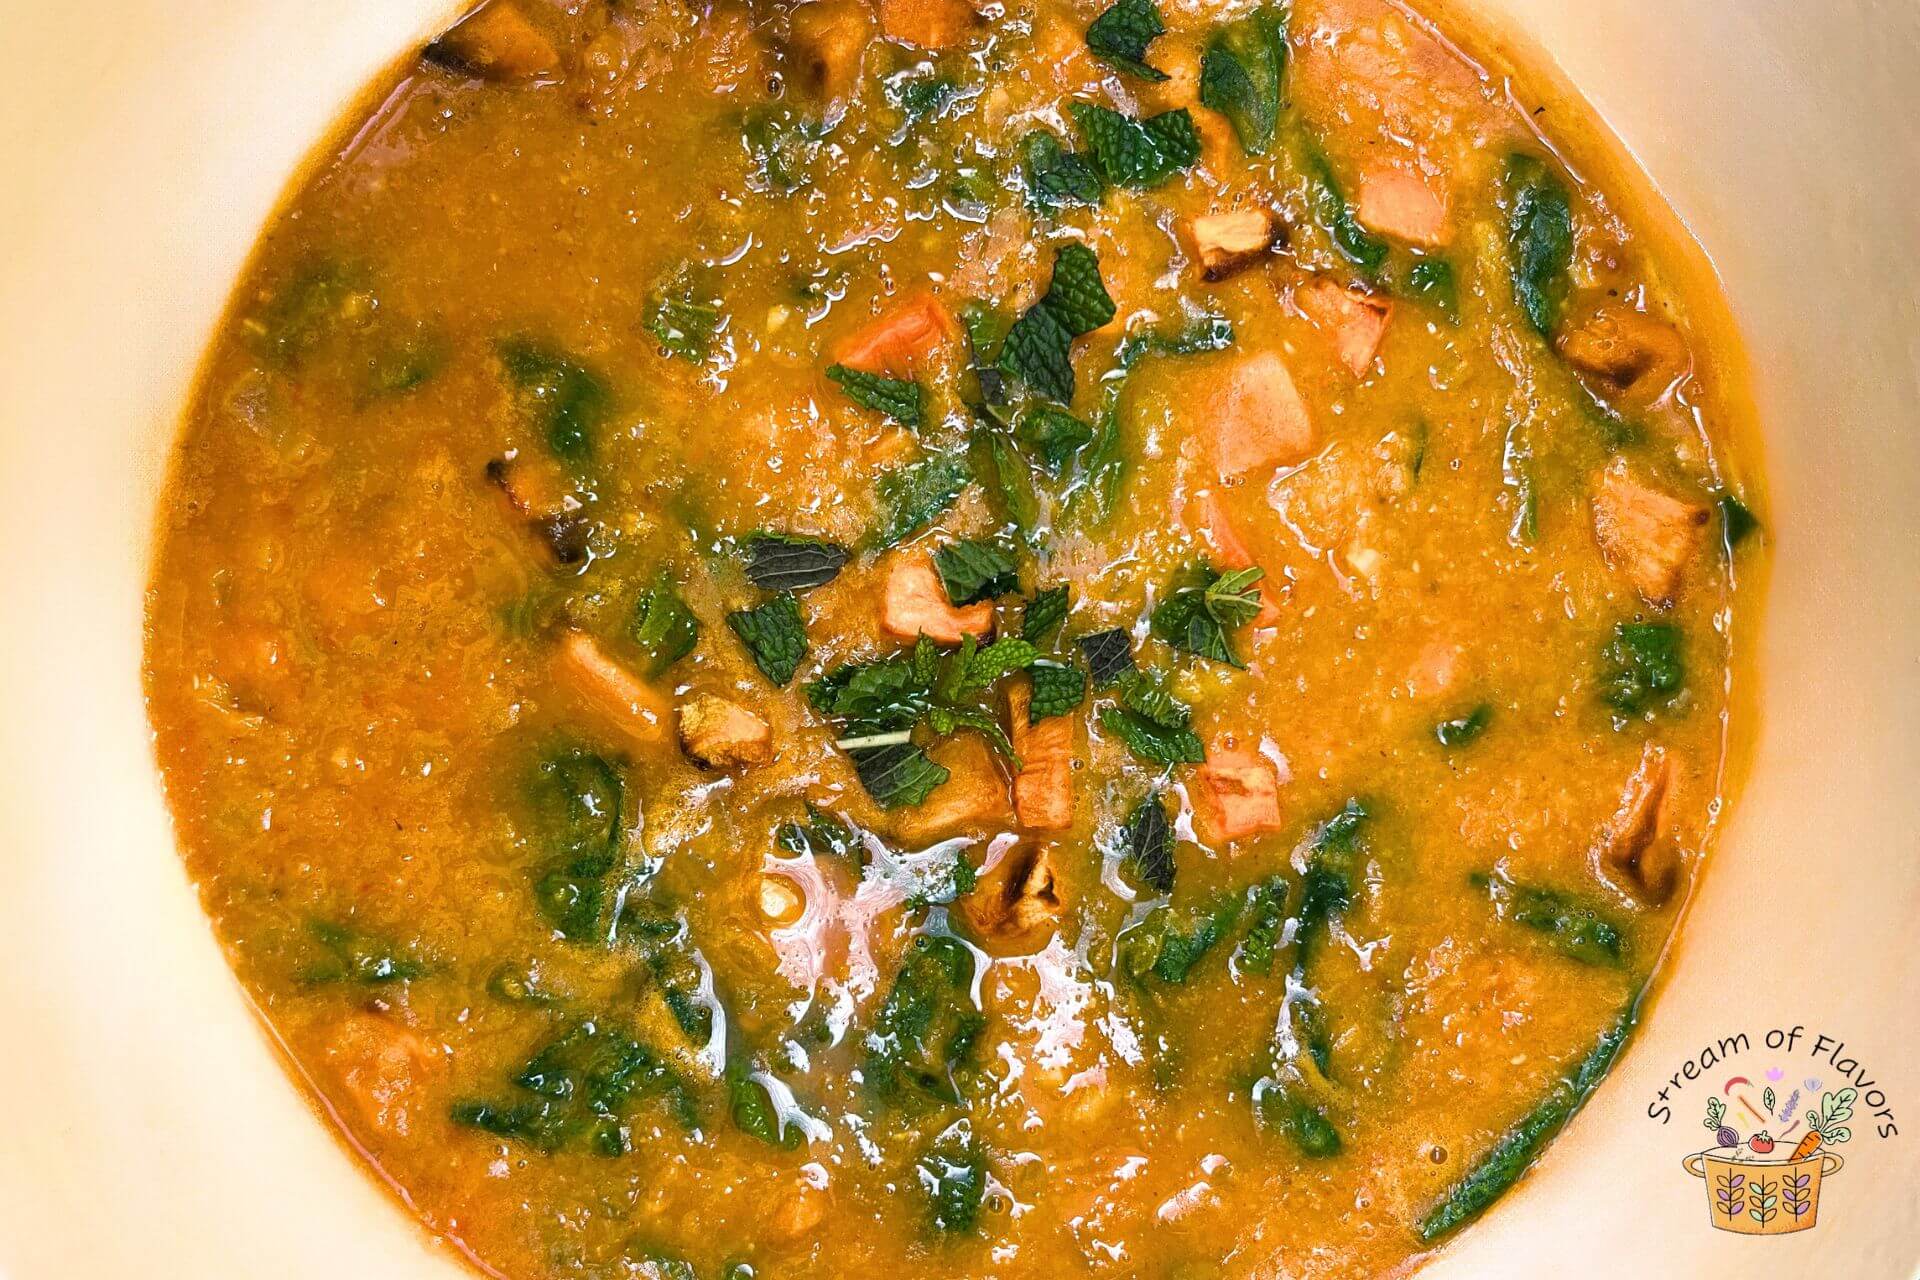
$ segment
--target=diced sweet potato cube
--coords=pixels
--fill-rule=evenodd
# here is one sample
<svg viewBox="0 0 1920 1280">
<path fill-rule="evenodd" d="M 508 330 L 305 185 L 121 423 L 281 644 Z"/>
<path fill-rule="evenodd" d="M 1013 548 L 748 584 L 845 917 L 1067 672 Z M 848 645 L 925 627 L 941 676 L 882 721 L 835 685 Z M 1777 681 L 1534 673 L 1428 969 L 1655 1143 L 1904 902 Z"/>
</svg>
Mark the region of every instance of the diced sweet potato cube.
<svg viewBox="0 0 1920 1280">
<path fill-rule="evenodd" d="M 1599 381 L 1613 392 L 1645 399 L 1656 399 L 1686 372 L 1690 360 L 1683 338 L 1672 325 L 1622 303 L 1612 302 L 1599 306 L 1581 320 L 1565 326 L 1558 339 L 1559 349 L 1571 365 Z"/>
<path fill-rule="evenodd" d="M 960 643 L 966 635 L 985 636 L 993 629 L 993 610 L 991 602 L 984 601 L 962 607 L 953 606 L 928 555 L 911 550 L 896 557 L 888 575 L 883 602 L 882 627 L 891 636 L 911 640 L 922 634 L 937 642 L 950 645 Z"/>
<path fill-rule="evenodd" d="M 961 915 L 976 933 L 988 940 L 1008 944 L 1031 944 L 1051 934 L 1064 909 L 1051 857 L 1045 849 L 1014 850 L 984 876 L 960 904 Z"/>
<path fill-rule="evenodd" d="M 1316 437 L 1308 411 L 1282 358 L 1271 352 L 1261 352 L 1234 358 L 1214 381 L 1212 394 L 1206 398 L 1203 420 L 1211 425 L 1216 466 L 1222 479 L 1231 479 L 1302 462 L 1314 452 Z"/>
<path fill-rule="evenodd" d="M 966 0 L 879 0 L 881 25 L 886 37 L 929 50 L 943 50 L 963 43 L 979 24 L 979 15 Z"/>
<path fill-rule="evenodd" d="M 1421 175 L 1399 167 L 1381 164 L 1370 167 L 1361 174 L 1356 199 L 1356 216 L 1362 224 L 1385 235 L 1426 248 L 1443 247 L 1451 237 L 1446 203 Z"/>
<path fill-rule="evenodd" d="M 1619 461 L 1604 472 L 1592 502 L 1595 538 L 1609 566 L 1624 575 L 1648 604 L 1663 606 L 1670 603 L 1680 589 L 1688 563 L 1704 543 L 1711 512 L 1706 506 L 1689 503 L 1635 481 Z"/>
<path fill-rule="evenodd" d="M 1277 223 L 1270 211 L 1263 208 L 1249 208 L 1197 216 L 1191 220 L 1190 230 L 1205 280 L 1216 282 L 1223 280 L 1265 257 L 1277 240 Z"/>
<path fill-rule="evenodd" d="M 928 751 L 929 758 L 948 769 L 951 776 L 932 792 L 924 804 L 900 811 L 895 821 L 896 832 L 904 841 L 931 842 L 970 829 L 1003 823 L 1010 817 L 1007 784 L 992 750 L 980 736 L 969 733 L 941 742 Z"/>
<path fill-rule="evenodd" d="M 1236 529 L 1220 495 L 1211 489 L 1189 496 L 1182 515 L 1189 528 L 1209 547 L 1211 565 L 1220 570 L 1238 570 L 1253 567 L 1257 562 Z M 1280 616 L 1278 597 L 1269 578 L 1263 578 L 1257 585 L 1262 606 L 1252 621 L 1254 626 L 1271 626 Z"/>
<path fill-rule="evenodd" d="M 800 87 L 809 93 L 832 102 L 848 94 L 857 84 L 872 31 L 872 16 L 865 0 L 820 0 L 795 6 L 791 11 L 791 45 L 795 56 Z"/>
<path fill-rule="evenodd" d="M 665 740 L 672 709 L 666 696 L 610 657 L 593 638 L 579 631 L 569 631 L 561 640 L 555 659 L 555 678 L 572 689 L 611 724 L 639 743 L 650 744 Z"/>
<path fill-rule="evenodd" d="M 490 0 L 429 44 L 423 54 L 430 61 L 475 77 L 504 82 L 537 80 L 558 72 L 561 60 L 554 46 L 512 0 Z"/>
<path fill-rule="evenodd" d="M 1330 338 L 1342 363 L 1356 376 L 1363 376 L 1371 368 L 1391 317 L 1392 307 L 1388 301 L 1348 287 L 1326 277 L 1320 277 L 1301 285 L 1294 296 L 1303 313 Z"/>
<path fill-rule="evenodd" d="M 1672 788 L 1673 768 L 1662 747 L 1649 743 L 1625 787 L 1620 806 L 1603 831 L 1598 851 L 1599 868 L 1612 880 L 1643 902 L 1656 906 L 1669 898 L 1678 882 L 1679 853 L 1666 830 L 1668 803 Z"/>
<path fill-rule="evenodd" d="M 1014 803 L 1019 824 L 1026 830 L 1058 830 L 1070 827 L 1074 819 L 1074 800 L 1072 776 L 1075 720 L 1072 716 L 1052 716 L 1036 724 L 1028 724 L 1031 695 L 1031 682 L 1022 676 L 1008 687 L 1009 737 L 1022 766 L 1013 781 Z"/>
<path fill-rule="evenodd" d="M 960 331 L 946 307 L 932 293 L 922 293 L 896 304 L 840 345 L 837 356 L 838 362 L 852 369 L 870 373 L 901 377 L 910 375 L 944 344 L 958 338 Z"/>
<path fill-rule="evenodd" d="M 1281 829 L 1281 818 L 1278 799 L 1278 777 L 1272 764 L 1250 750 L 1209 749 L 1206 761 L 1196 771 L 1196 800 L 1207 835 L 1215 842 L 1229 842 Z"/>
<path fill-rule="evenodd" d="M 752 712 L 723 698 L 702 694 L 690 699 L 679 708 L 679 733 L 683 750 L 690 759 L 706 768 L 725 769 L 765 763 L 772 757 L 771 730 L 766 721 Z"/>
</svg>

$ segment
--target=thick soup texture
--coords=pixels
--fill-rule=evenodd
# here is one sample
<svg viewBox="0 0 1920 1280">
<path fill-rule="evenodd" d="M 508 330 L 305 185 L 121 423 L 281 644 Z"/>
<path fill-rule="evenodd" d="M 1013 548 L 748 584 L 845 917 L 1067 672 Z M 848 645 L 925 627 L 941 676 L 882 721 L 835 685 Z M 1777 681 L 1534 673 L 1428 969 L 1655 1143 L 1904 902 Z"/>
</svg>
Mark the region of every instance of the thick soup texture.
<svg viewBox="0 0 1920 1280">
<path fill-rule="evenodd" d="M 394 72 L 272 223 L 217 335 L 179 448 L 151 593 L 148 691 L 184 855 L 239 976 L 328 1114 L 433 1230 L 507 1277 L 1358 1277 L 1402 1270 L 1494 1200 L 1540 1152 L 1613 1062 L 1709 841 L 1721 801 L 1758 528 L 1718 306 L 1594 177 L 1593 136 L 1408 10 L 1376 0 L 1293 3 L 837 0 L 688 9 L 666 0 L 492 0 Z"/>
</svg>

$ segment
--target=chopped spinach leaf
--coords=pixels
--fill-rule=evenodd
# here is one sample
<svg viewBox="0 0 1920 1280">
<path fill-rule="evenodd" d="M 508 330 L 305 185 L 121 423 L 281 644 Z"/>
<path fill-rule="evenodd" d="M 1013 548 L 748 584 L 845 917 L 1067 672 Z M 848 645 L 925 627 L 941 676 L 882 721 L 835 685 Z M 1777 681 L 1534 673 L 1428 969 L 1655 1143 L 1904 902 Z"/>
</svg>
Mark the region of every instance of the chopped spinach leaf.
<svg viewBox="0 0 1920 1280">
<path fill-rule="evenodd" d="M 1543 934 L 1555 950 L 1585 965 L 1618 966 L 1623 960 L 1625 940 L 1619 927 L 1588 905 L 1559 890 L 1516 883 L 1502 872 L 1488 874 L 1475 873 L 1468 878 L 1473 886 L 1486 892 L 1498 916 Z"/>
<path fill-rule="evenodd" d="M 1264 155 L 1272 145 L 1282 103 L 1281 87 L 1287 59 L 1287 11 L 1280 6 L 1264 7 L 1217 32 L 1202 58 L 1199 93 L 1202 104 L 1227 116 L 1244 151 L 1251 155 Z"/>
<path fill-rule="evenodd" d="M 1236 338 L 1232 322 L 1223 316 L 1202 312 L 1172 324 L 1159 324 L 1130 331 L 1116 348 L 1114 356 L 1117 368 L 1130 371 L 1143 357 L 1150 355 L 1178 356 L 1218 351 L 1231 346 Z"/>
<path fill-rule="evenodd" d="M 1222 943 L 1239 919 L 1245 901 L 1241 892 L 1227 892 L 1202 905 L 1180 909 L 1167 905 L 1159 906 L 1138 925 L 1121 936 L 1118 955 L 1124 972 L 1138 980 L 1151 976 L 1169 984 L 1184 984 L 1200 961 Z"/>
<path fill-rule="evenodd" d="M 926 1199 L 929 1221 L 936 1230 L 948 1234 L 968 1233 L 974 1229 L 986 1192 L 987 1171 L 985 1155 L 963 1121 L 942 1134 L 915 1163 L 917 1186 Z"/>
<path fill-rule="evenodd" d="M 1046 530 L 1037 487 L 1027 462 L 1011 435 L 983 421 L 973 433 L 972 443 L 979 456 L 977 468 L 984 485 L 994 497 L 1005 518 L 1018 534 L 1030 544 L 1038 544 Z"/>
<path fill-rule="evenodd" d="M 727 616 L 727 622 L 745 646 L 759 669 L 774 685 L 783 686 L 789 682 L 808 649 L 803 617 L 796 598 L 789 594 L 780 594 L 753 608 L 731 612 Z"/>
<path fill-rule="evenodd" d="M 604 382 L 593 371 L 550 348 L 522 339 L 513 339 L 501 343 L 496 351 L 510 382 L 528 402 L 544 430 L 546 443 L 555 456 L 576 468 L 592 460 L 596 435 L 610 413 L 610 398 Z"/>
<path fill-rule="evenodd" d="M 1024 605 L 1020 638 L 1035 645 L 1044 643 L 1058 631 L 1064 623 L 1070 607 L 1070 588 L 1063 584 L 1058 586 L 1042 589 L 1029 598 Z"/>
<path fill-rule="evenodd" d="M 307 932 L 322 954 L 301 972 L 302 982 L 312 985 L 347 983 L 364 986 L 377 986 L 419 978 L 428 971 L 428 965 L 410 948 L 351 925 L 316 919 L 308 921 Z"/>
<path fill-rule="evenodd" d="M 1721 517 L 1721 529 L 1723 545 L 1729 555 L 1749 536 L 1759 528 L 1759 520 L 1739 497 L 1730 492 L 1719 495 L 1716 504 Z"/>
<path fill-rule="evenodd" d="M 1090 24 L 1086 33 L 1086 44 L 1094 54 L 1123 72 L 1153 82 L 1165 81 L 1168 75 L 1145 62 L 1148 48 L 1166 29 L 1154 0 L 1117 0 Z"/>
<path fill-rule="evenodd" d="M 1574 249 L 1571 197 L 1565 184 L 1540 158 L 1517 153 L 1508 160 L 1503 186 L 1507 242 L 1516 300 L 1536 331 L 1549 337 L 1557 326 L 1567 296 Z"/>
<path fill-rule="evenodd" d="M 944 544 L 933 553 L 932 560 L 950 602 L 958 608 L 1017 591 L 1019 587 L 1017 563 L 1007 550 L 988 541 L 968 539 Z"/>
<path fill-rule="evenodd" d="M 1057 478 L 1079 449 L 1094 439 L 1094 428 L 1082 420 L 1058 408 L 1048 405 L 1039 405 L 1028 411 L 1020 420 L 1014 432 L 1019 443 L 1036 455 L 1046 471 Z"/>
<path fill-rule="evenodd" d="M 1282 876 L 1274 875 L 1258 882 L 1248 891 L 1248 921 L 1237 959 L 1241 971 L 1263 975 L 1270 974 L 1286 920 L 1287 883 Z"/>
<path fill-rule="evenodd" d="M 1435 737 L 1441 745 L 1450 748 L 1463 746 L 1480 736 L 1492 719 L 1492 706 L 1483 703 L 1474 707 L 1465 715 L 1441 721 L 1435 727 Z"/>
<path fill-rule="evenodd" d="M 876 482 L 882 513 L 868 540 L 875 550 L 895 545 L 932 523 L 952 505 L 974 476 L 964 454 L 939 454 L 885 473 Z"/>
<path fill-rule="evenodd" d="M 797 1150 L 806 1137 L 798 1127 L 789 1128 L 783 1122 L 766 1087 L 753 1077 L 743 1064 L 732 1064 L 726 1074 L 730 1116 L 738 1129 L 764 1143 L 785 1150 Z"/>
<path fill-rule="evenodd" d="M 1601 697 L 1608 706 L 1623 716 L 1637 715 L 1665 703 L 1682 691 L 1686 675 L 1681 631 L 1673 625 L 1662 623 L 1623 623 L 1616 626 L 1612 638 L 1602 651 Z"/>
<path fill-rule="evenodd" d="M 923 935 L 915 939 L 865 1041 L 867 1050 L 863 1074 L 867 1084 L 883 1097 L 915 1090 L 935 1100 L 957 1104 L 963 1100 L 959 1075 L 987 1021 L 971 1001 L 975 959 L 965 945 L 952 936 Z"/>
<path fill-rule="evenodd" d="M 1091 102 L 1072 102 L 1068 109 L 1080 130 L 1095 169 L 1109 186 L 1150 189 L 1164 184 L 1198 160 L 1201 146 L 1189 112 L 1183 108 L 1139 119 Z"/>
<path fill-rule="evenodd" d="M 669 272 L 650 294 L 643 322 L 646 329 L 670 354 L 697 363 L 707 360 L 723 325 L 721 306 L 690 263 L 682 263 Z"/>
<path fill-rule="evenodd" d="M 1416 299 L 1434 306 L 1451 320 L 1457 322 L 1459 318 L 1458 290 L 1452 265 L 1444 258 L 1422 257 L 1412 265 L 1407 274 L 1407 292 Z"/>
<path fill-rule="evenodd" d="M 531 842 L 547 859 L 534 881 L 534 901 L 553 928 L 571 942 L 601 937 L 601 918 L 607 883 L 620 862 L 624 784 L 607 759 L 583 750 L 563 750 L 540 762 L 527 784 L 527 806 L 531 820 Z"/>
<path fill-rule="evenodd" d="M 629 629 L 634 642 L 648 654 L 647 677 L 658 677 L 697 646 L 701 625 L 679 594 L 673 581 L 664 574 L 637 597 Z"/>
<path fill-rule="evenodd" d="M 511 1083 L 529 1097 L 507 1102 L 465 1100 L 454 1103 L 451 1116 L 457 1123 L 478 1128 L 547 1153 L 580 1144 L 595 1154 L 612 1157 L 629 1151 L 625 1120 L 632 1103 L 649 1098 L 663 1098 L 676 1119 L 689 1130 L 698 1122 L 690 1085 L 653 1050 L 598 1020 L 585 1020 L 572 1026 L 533 1055 Z"/>
<path fill-rule="evenodd" d="M 821 586 L 836 578 L 850 556 L 848 551 L 839 545 L 815 538 L 758 531 L 745 541 L 747 563 L 746 572 L 749 580 L 762 589 L 777 592 L 798 592 Z"/>
<path fill-rule="evenodd" d="M 892 378 L 849 368 L 835 363 L 826 370 L 826 376 L 839 385 L 848 397 L 861 406 L 874 410 L 911 429 L 919 431 L 925 424 L 925 412 L 922 388 L 917 382 Z"/>
<path fill-rule="evenodd" d="M 1377 271 L 1386 261 L 1390 248 L 1387 241 L 1369 231 L 1358 221 L 1351 208 L 1325 154 L 1316 146 L 1308 144 L 1305 157 L 1305 167 L 1312 184 L 1312 204 L 1315 220 L 1327 233 L 1339 252 L 1367 274 Z"/>
<path fill-rule="evenodd" d="M 809 854 L 839 858 L 858 857 L 859 845 L 853 830 L 832 814 L 809 801 L 805 806 L 807 821 L 803 823 L 790 821 L 782 824 L 775 832 L 775 843 L 783 850 L 796 856 Z"/>
</svg>

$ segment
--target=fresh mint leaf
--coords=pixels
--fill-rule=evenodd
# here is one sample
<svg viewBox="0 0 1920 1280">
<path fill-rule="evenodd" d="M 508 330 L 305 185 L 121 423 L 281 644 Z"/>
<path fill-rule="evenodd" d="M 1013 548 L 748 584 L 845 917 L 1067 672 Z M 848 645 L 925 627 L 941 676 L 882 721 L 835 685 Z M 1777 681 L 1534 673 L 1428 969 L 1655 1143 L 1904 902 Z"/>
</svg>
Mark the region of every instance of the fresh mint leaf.
<svg viewBox="0 0 1920 1280">
<path fill-rule="evenodd" d="M 1081 637 L 1078 644 L 1087 662 L 1092 682 L 1096 689 L 1104 689 L 1135 669 L 1132 653 L 1132 643 L 1128 632 L 1122 629 L 1113 629 Z"/>
<path fill-rule="evenodd" d="M 1148 762 L 1165 765 L 1204 762 L 1204 746 L 1190 728 L 1168 728 L 1124 707 L 1106 706 L 1100 712 L 1100 726 L 1123 742 L 1134 755 Z"/>
<path fill-rule="evenodd" d="M 1283 7 L 1263 7 L 1246 18 L 1222 28 L 1211 41 L 1201 61 L 1200 102 L 1228 117 L 1244 151 L 1251 155 L 1265 155 L 1273 143 L 1282 102 L 1281 87 L 1287 60 L 1287 12 Z"/>
<path fill-rule="evenodd" d="M 1117 310 L 1101 279 L 1097 256 L 1083 244 L 1071 241 L 1057 250 L 1047 292 L 1015 322 L 1003 345 L 998 365 L 1005 373 L 1026 383 L 1037 394 L 1060 405 L 1070 404 L 1074 389 L 1074 375 L 1071 363 L 1071 341 L 1110 322 Z"/>
<path fill-rule="evenodd" d="M 1082 135 L 1096 171 L 1109 186 L 1149 189 L 1160 186 L 1196 162 L 1201 154 L 1199 140 L 1189 112 L 1183 108 L 1138 120 L 1095 103 L 1073 102 L 1068 108 Z"/>
<path fill-rule="evenodd" d="M 989 541 L 968 539 L 945 544 L 933 553 L 932 560 L 950 602 L 958 608 L 1017 591 L 1019 586 L 1017 563 L 1009 552 Z"/>
<path fill-rule="evenodd" d="M 1233 650 L 1227 633 L 1250 622 L 1261 606 L 1257 585 L 1264 571 L 1252 567 L 1216 576 L 1203 570 L 1193 581 L 1172 591 L 1154 610 L 1149 623 L 1154 635 L 1177 649 L 1211 660 L 1239 667 L 1244 665 Z"/>
<path fill-rule="evenodd" d="M 747 648 L 756 665 L 769 680 L 779 686 L 787 685 L 807 651 L 807 640 L 802 617 L 796 597 L 782 593 L 751 609 L 735 611 L 727 615 L 727 622 Z"/>
<path fill-rule="evenodd" d="M 1037 724 L 1043 720 L 1068 714 L 1078 708 L 1085 697 L 1087 688 L 1085 672 L 1074 666 L 1042 661 L 1034 664 L 1028 669 L 1033 688 L 1028 710 L 1028 724 Z"/>
<path fill-rule="evenodd" d="M 857 404 L 876 411 L 916 432 L 925 425 L 925 412 L 922 388 L 918 383 L 865 372 L 834 363 L 826 371 L 826 376 L 840 386 L 845 394 Z"/>
<path fill-rule="evenodd" d="M 1094 427 L 1059 408 L 1040 404 L 1022 416 L 1015 430 L 1015 437 L 1024 448 L 1036 456 L 1049 475 L 1057 478 L 1080 449 L 1094 439 Z"/>
<path fill-rule="evenodd" d="M 1147 64 L 1145 58 L 1149 47 L 1166 29 L 1156 4 L 1151 0 L 1119 0 L 1090 23 L 1086 34 L 1087 45 L 1094 54 L 1123 72 L 1155 83 L 1167 80 L 1167 74 Z"/>
<path fill-rule="evenodd" d="M 869 545 L 878 550 L 893 546 L 930 524 L 949 508 L 972 479 L 972 473 L 964 454 L 939 454 L 883 474 L 876 483 L 882 509 L 879 520 L 868 538 Z"/>
<path fill-rule="evenodd" d="M 1040 657 L 1039 651 L 1031 644 L 1023 639 L 1005 638 L 983 647 L 968 657 L 958 686 L 963 692 L 986 689 L 1008 674 L 1031 667 Z"/>
<path fill-rule="evenodd" d="M 1070 606 L 1070 589 L 1066 584 L 1041 590 L 1028 599 L 1024 607 L 1021 634 L 1021 639 L 1037 645 L 1045 642 L 1063 625 Z"/>
<path fill-rule="evenodd" d="M 1084 155 L 1070 151 L 1051 133 L 1036 129 L 1024 136 L 1019 145 L 1019 156 L 1029 206 L 1038 212 L 1049 213 L 1070 205 L 1097 205 L 1104 194 L 1105 185 L 1089 159 Z"/>
<path fill-rule="evenodd" d="M 1141 882 L 1159 894 L 1170 894 L 1174 888 L 1176 871 L 1173 856 L 1172 828 L 1162 797 L 1155 792 L 1135 807 L 1122 830 L 1120 846 L 1127 865 Z"/>
<path fill-rule="evenodd" d="M 929 759 L 920 748 L 908 743 L 853 750 L 850 754 L 857 774 L 863 786 L 881 808 L 889 810 L 923 804 L 934 790 L 950 778 L 950 771 Z"/>
<path fill-rule="evenodd" d="M 796 592 L 824 585 L 837 576 L 850 556 L 844 547 L 816 538 L 759 531 L 746 539 L 747 576 L 753 584 L 765 590 L 777 592 Z"/>
</svg>

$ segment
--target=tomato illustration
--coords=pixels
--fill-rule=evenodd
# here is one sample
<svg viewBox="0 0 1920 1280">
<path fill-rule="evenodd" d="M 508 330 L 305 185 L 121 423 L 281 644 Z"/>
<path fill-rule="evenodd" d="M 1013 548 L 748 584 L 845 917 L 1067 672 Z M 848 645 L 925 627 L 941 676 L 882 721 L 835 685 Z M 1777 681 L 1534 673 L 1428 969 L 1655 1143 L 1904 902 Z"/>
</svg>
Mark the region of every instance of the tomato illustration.
<svg viewBox="0 0 1920 1280">
<path fill-rule="evenodd" d="M 1771 1152 L 1775 1144 L 1774 1139 L 1764 1130 L 1751 1136 L 1748 1140 L 1748 1144 L 1751 1150 L 1757 1154 L 1765 1154 Z"/>
</svg>

